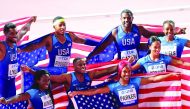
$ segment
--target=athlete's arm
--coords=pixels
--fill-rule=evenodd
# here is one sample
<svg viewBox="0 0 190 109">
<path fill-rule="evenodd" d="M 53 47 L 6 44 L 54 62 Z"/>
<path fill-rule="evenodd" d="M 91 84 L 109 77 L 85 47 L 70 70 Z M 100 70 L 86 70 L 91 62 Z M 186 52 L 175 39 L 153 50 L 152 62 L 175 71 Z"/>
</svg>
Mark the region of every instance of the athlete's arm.
<svg viewBox="0 0 190 109">
<path fill-rule="evenodd" d="M 4 98 L 0 98 L 0 103 L 4 104 L 8 104 L 15 103 L 21 101 L 29 100 L 30 99 L 30 95 L 27 93 L 23 93 L 21 94 L 20 94 L 10 98 L 7 100 Z"/>
<path fill-rule="evenodd" d="M 84 39 L 79 37 L 73 33 L 71 32 L 69 32 L 70 37 L 71 37 L 73 42 L 78 43 L 84 44 L 92 46 L 96 46 L 100 43 L 99 42 L 89 39 Z"/>
<path fill-rule="evenodd" d="M 37 17 L 36 16 L 32 16 L 34 17 L 31 17 L 30 21 L 22 28 L 21 29 L 17 34 L 18 40 L 19 41 L 21 40 L 19 39 L 23 39 L 22 38 L 30 29 L 30 25 L 31 27 L 32 22 L 35 22 Z"/>
<path fill-rule="evenodd" d="M 45 46 L 48 51 L 51 49 L 51 44 L 52 40 L 51 42 L 51 36 L 46 36 L 48 37 L 44 37 L 44 40 L 43 38 L 41 42 L 40 40 L 40 42 L 29 45 L 26 47 L 22 49 L 21 48 L 21 52 L 29 52 L 35 50 L 44 46 Z"/>
<path fill-rule="evenodd" d="M 160 75 L 146 78 L 142 78 L 141 81 L 141 85 L 144 85 L 150 83 L 162 81 L 165 79 L 170 77 L 173 76 L 179 77 L 180 75 L 180 73 L 176 73 L 170 72 L 168 74 Z"/>
<path fill-rule="evenodd" d="M 164 32 L 153 32 L 146 29 L 142 26 L 140 26 L 142 25 L 138 26 L 140 32 L 142 36 L 144 36 L 146 38 L 150 38 L 152 36 L 164 36 L 165 35 Z"/>
<path fill-rule="evenodd" d="M 182 61 L 184 60 L 176 59 L 172 58 L 171 63 L 170 64 L 175 66 L 179 66 L 182 65 L 188 67 L 190 67 L 190 63 L 188 62 Z"/>
<path fill-rule="evenodd" d="M 98 78 L 111 74 L 115 73 L 117 70 L 117 65 L 115 65 L 113 66 L 102 70 L 98 70 L 91 72 L 89 72 L 89 77 L 90 75 L 91 79 L 95 79 Z"/>
<path fill-rule="evenodd" d="M 114 41 L 115 41 L 116 36 L 117 32 L 116 28 L 115 30 L 114 28 L 111 33 L 109 35 L 105 41 L 104 39 L 104 42 L 100 45 L 99 46 L 99 47 L 92 52 L 88 57 L 87 60 L 99 53 L 101 52 L 109 45 Z"/>
<path fill-rule="evenodd" d="M 188 40 L 185 46 L 190 48 L 190 40 Z"/>
<path fill-rule="evenodd" d="M 6 52 L 6 51 L 5 44 L 4 46 L 2 42 L 0 42 L 0 61 L 4 59 Z"/>
<path fill-rule="evenodd" d="M 92 95 L 104 93 L 109 93 L 110 91 L 109 87 L 107 86 L 104 87 L 95 89 L 86 90 L 80 91 L 74 91 L 70 93 L 69 94 L 70 97 L 74 97 L 76 95 Z"/>
</svg>

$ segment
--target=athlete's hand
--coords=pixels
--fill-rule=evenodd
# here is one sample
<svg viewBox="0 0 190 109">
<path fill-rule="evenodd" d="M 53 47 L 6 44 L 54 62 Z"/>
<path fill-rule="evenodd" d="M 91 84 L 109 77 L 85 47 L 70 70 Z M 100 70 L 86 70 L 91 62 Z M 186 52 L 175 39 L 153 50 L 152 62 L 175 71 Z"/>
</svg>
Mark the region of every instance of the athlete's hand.
<svg viewBox="0 0 190 109">
<path fill-rule="evenodd" d="M 21 70 L 24 72 L 30 72 L 30 68 L 26 65 L 21 65 Z"/>
<path fill-rule="evenodd" d="M 186 28 L 179 28 L 176 30 L 176 34 L 186 34 Z"/>
<path fill-rule="evenodd" d="M 37 16 L 32 16 L 30 20 L 30 22 L 36 22 Z"/>
<path fill-rule="evenodd" d="M 181 75 L 181 73 L 179 72 L 174 72 L 170 74 L 172 75 L 170 76 L 180 77 Z"/>
<path fill-rule="evenodd" d="M 134 56 L 130 56 L 128 59 L 129 64 L 130 63 L 133 63 L 135 60 Z"/>
<path fill-rule="evenodd" d="M 0 104 L 7 104 L 6 99 L 3 97 L 1 97 L 0 100 Z"/>
<path fill-rule="evenodd" d="M 78 95 L 77 91 L 72 91 L 74 92 L 71 92 L 68 94 L 70 98 L 74 97 L 74 96 Z"/>
</svg>

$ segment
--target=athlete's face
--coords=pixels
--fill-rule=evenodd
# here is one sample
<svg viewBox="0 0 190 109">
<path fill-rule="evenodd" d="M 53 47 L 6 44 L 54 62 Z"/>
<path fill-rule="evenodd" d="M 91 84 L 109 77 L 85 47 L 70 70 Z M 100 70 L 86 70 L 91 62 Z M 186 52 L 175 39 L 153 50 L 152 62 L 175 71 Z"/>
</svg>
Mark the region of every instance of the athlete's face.
<svg viewBox="0 0 190 109">
<path fill-rule="evenodd" d="M 60 35 L 64 35 L 64 34 L 66 30 L 66 25 L 64 21 L 58 22 L 60 21 L 56 21 L 56 23 L 54 23 L 54 28 L 56 33 Z"/>
<path fill-rule="evenodd" d="M 128 81 L 129 80 L 131 75 L 131 70 L 127 67 L 125 67 L 122 69 L 121 78 L 122 79 L 126 81 Z"/>
<path fill-rule="evenodd" d="M 17 42 L 17 32 L 16 28 L 10 28 L 8 33 L 4 34 L 6 35 L 6 39 L 8 42 L 15 43 Z"/>
<path fill-rule="evenodd" d="M 174 36 L 174 26 L 173 25 L 169 23 L 165 23 L 163 26 L 163 31 L 165 34 L 167 36 L 171 38 L 175 37 Z"/>
<path fill-rule="evenodd" d="M 50 82 L 50 78 L 48 74 L 44 74 L 46 75 L 42 75 L 42 77 L 40 78 L 41 79 L 36 82 L 39 84 L 39 88 L 43 90 L 49 89 L 48 88 Z"/>
<path fill-rule="evenodd" d="M 84 59 L 80 59 L 82 60 L 78 60 L 74 65 L 74 68 L 75 72 L 81 73 L 85 73 L 86 71 L 86 60 Z"/>
<path fill-rule="evenodd" d="M 158 41 L 156 41 L 152 43 L 149 47 L 150 51 L 151 49 L 151 54 L 155 55 L 159 55 L 160 53 L 161 47 L 161 43 Z"/>
<path fill-rule="evenodd" d="M 123 26 L 127 28 L 131 27 L 133 19 L 133 16 L 128 13 L 122 13 L 121 16 L 120 20 L 121 20 Z"/>
</svg>

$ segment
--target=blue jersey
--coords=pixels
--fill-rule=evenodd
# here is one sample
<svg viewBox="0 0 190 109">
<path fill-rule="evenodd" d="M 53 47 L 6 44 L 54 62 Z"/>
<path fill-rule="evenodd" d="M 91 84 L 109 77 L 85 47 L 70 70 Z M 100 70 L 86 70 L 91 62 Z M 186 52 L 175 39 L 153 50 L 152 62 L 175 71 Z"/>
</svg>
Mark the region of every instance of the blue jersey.
<svg viewBox="0 0 190 109">
<path fill-rule="evenodd" d="M 164 37 L 159 37 L 159 38 L 161 41 L 161 53 L 164 54 L 165 54 L 178 57 L 178 58 L 182 58 L 181 57 L 184 47 L 186 44 L 188 40 L 186 39 L 180 38 L 176 36 L 174 36 L 174 40 L 169 42 L 166 40 L 166 36 Z"/>
<path fill-rule="evenodd" d="M 84 73 L 84 81 L 82 82 L 79 81 L 76 76 L 74 72 L 72 74 L 71 72 L 72 79 L 70 87 L 70 91 L 74 91 L 85 90 L 89 89 L 91 86 L 91 82 L 92 82 L 88 74 L 89 73 Z"/>
<path fill-rule="evenodd" d="M 65 32 L 65 36 L 66 40 L 63 44 L 59 42 L 55 35 L 56 34 L 53 34 L 52 39 L 52 49 L 49 53 L 48 51 L 50 61 L 49 63 L 49 67 L 63 67 L 67 68 L 64 66 L 68 66 L 69 62 L 70 62 L 71 50 L 72 44 L 72 40 L 67 32 L 66 34 Z"/>
<path fill-rule="evenodd" d="M 121 85 L 120 82 L 113 83 L 108 85 L 109 88 L 111 92 L 113 92 L 116 97 L 118 101 L 119 106 L 121 107 L 130 106 L 137 105 L 138 103 L 138 98 L 139 88 L 141 80 L 140 78 L 131 78 L 128 85 Z"/>
<path fill-rule="evenodd" d="M 133 23 L 131 32 L 127 33 L 123 31 L 122 26 L 118 26 L 118 30 L 116 39 L 117 45 L 116 43 L 119 52 L 118 53 L 118 58 L 120 59 L 124 58 L 128 57 L 127 58 L 133 55 L 135 58 L 135 60 L 138 60 L 139 56 L 139 48 L 138 50 L 140 43 L 140 38 L 141 38 L 138 27 L 138 26 L 134 24 Z"/>
<path fill-rule="evenodd" d="M 4 59 L 0 61 L 0 97 L 9 98 L 16 95 L 15 78 L 16 75 L 18 71 L 17 54 L 17 47 L 15 43 L 13 46 L 13 47 L 12 49 L 9 45 L 8 46 L 6 42 L 1 42 L 5 45 L 6 51 L 6 53 Z"/>
<path fill-rule="evenodd" d="M 13 46 L 13 48 L 12 48 L 9 46 L 8 46 L 6 42 L 3 42 L 4 46 L 5 44 L 6 49 L 6 53 L 4 59 L 0 61 L 0 78 L 8 78 L 6 79 L 14 78 L 16 75 L 18 71 L 18 67 L 17 56 L 17 47 L 15 43 Z"/>
<path fill-rule="evenodd" d="M 146 73 L 153 73 L 166 72 L 167 67 L 168 63 L 169 65 L 172 59 L 171 57 L 163 54 L 160 54 L 159 60 L 156 61 L 152 61 L 150 57 L 150 55 L 148 55 L 138 60 L 137 63 L 141 65 L 139 66 L 143 66 L 146 71 Z"/>
<path fill-rule="evenodd" d="M 32 104 L 32 105 L 34 108 L 35 109 L 53 109 L 53 102 L 48 92 L 49 91 L 43 91 L 36 89 L 31 89 L 25 92 L 28 93 L 30 96 L 30 100 Z"/>
</svg>

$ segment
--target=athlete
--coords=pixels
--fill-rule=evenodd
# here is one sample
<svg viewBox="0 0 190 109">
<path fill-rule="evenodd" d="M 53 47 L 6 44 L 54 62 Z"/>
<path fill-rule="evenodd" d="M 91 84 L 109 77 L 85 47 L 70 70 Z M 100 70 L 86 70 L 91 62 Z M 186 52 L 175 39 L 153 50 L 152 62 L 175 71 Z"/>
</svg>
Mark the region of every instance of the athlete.
<svg viewBox="0 0 190 109">
<path fill-rule="evenodd" d="M 6 36 L 6 40 L 1 42 L 0 43 L 0 85 L 0 97 L 3 97 L 8 98 L 15 95 L 16 93 L 15 81 L 15 77 L 18 72 L 19 68 L 17 67 L 19 66 L 17 62 L 17 43 L 29 30 L 32 22 L 35 22 L 36 18 L 35 15 L 34 17 L 31 17 L 30 21 L 18 32 L 16 28 L 16 25 L 10 22 L 10 23 L 5 24 L 4 28 L 3 29 L 4 35 Z"/>
<path fill-rule="evenodd" d="M 181 57 L 184 47 L 186 47 L 190 48 L 190 40 L 183 38 L 181 38 L 177 36 L 173 33 L 175 33 L 175 23 L 171 20 L 166 20 L 165 22 L 164 20 L 163 26 L 163 30 L 165 34 L 165 36 L 163 37 L 159 37 L 159 38 L 161 41 L 161 53 L 164 54 L 170 55 L 173 56 L 180 58 L 181 58 Z"/>
<path fill-rule="evenodd" d="M 36 71 L 36 72 L 34 76 L 34 81 L 35 79 L 34 83 L 31 88 L 24 93 L 17 95 L 8 99 L 2 98 L 4 97 L 0 98 L 0 103 L 7 104 L 15 103 L 21 101 L 30 100 L 31 103 L 33 108 L 36 109 L 54 109 L 54 102 L 50 87 L 50 78 L 49 73 L 45 70 L 40 70 Z"/>
</svg>

